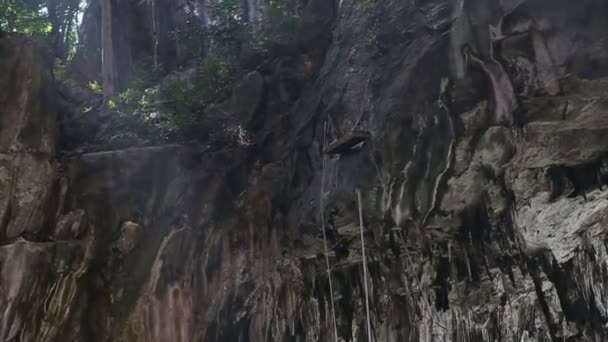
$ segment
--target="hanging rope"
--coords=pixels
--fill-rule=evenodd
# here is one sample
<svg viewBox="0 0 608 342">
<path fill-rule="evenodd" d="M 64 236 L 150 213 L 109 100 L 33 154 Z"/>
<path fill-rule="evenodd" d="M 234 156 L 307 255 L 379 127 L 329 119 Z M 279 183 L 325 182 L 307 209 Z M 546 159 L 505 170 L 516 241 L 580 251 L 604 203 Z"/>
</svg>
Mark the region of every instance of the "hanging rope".
<svg viewBox="0 0 608 342">
<path fill-rule="evenodd" d="M 358 201 L 359 217 L 360 229 L 362 252 L 362 258 L 364 277 L 364 283 L 365 299 L 367 319 L 367 323 L 368 341 L 372 342 L 372 335 L 370 315 L 369 304 L 368 282 L 367 267 L 367 262 L 366 258 L 364 238 L 363 227 L 362 202 L 361 197 L 361 193 L 359 189 L 356 189 L 357 197 Z"/>
<path fill-rule="evenodd" d="M 435 324 L 445 331 L 450 331 L 444 325 L 438 322 L 433 321 L 432 318 L 434 316 L 432 312 L 430 299 L 426 296 L 422 295 L 421 297 L 422 307 L 421 309 L 427 313 L 428 317 L 431 321 L 431 324 Z M 396 230 L 396 231 L 402 246 L 408 263 L 412 270 L 412 272 L 416 273 L 414 264 L 407 248 L 403 234 L 400 228 Z M 414 292 L 422 292 L 422 275 L 418 276 L 413 276 L 418 283 L 418 290 Z M 449 251 L 451 255 L 451 247 Z M 423 319 L 423 317 L 420 318 Z"/>
<path fill-rule="evenodd" d="M 325 253 L 325 258 L 327 270 L 327 274 L 329 282 L 330 294 L 332 316 L 333 320 L 333 324 L 334 336 L 335 342 L 338 342 L 338 336 L 336 320 L 336 314 L 335 310 L 333 292 L 333 288 L 329 258 L 329 253 L 328 249 L 325 225 L 324 212 L 324 201 L 323 201 L 325 189 L 325 183 L 326 157 L 324 152 L 322 152 L 322 164 L 321 177 L 320 207 L 320 216 L 323 236 Z M 323 147 L 322 151 L 325 147 L 326 143 L 327 129 L 327 121 L 324 126 Z"/>
</svg>

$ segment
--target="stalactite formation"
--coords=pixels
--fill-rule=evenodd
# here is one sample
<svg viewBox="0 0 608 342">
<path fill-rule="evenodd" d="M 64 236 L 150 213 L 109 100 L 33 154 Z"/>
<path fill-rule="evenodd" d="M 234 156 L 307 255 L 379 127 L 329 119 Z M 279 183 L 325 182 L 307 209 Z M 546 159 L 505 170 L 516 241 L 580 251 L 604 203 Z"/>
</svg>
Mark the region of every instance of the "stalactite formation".
<svg viewBox="0 0 608 342">
<path fill-rule="evenodd" d="M 56 86 L 41 46 L 18 34 L 0 34 L 0 244 L 0 341 L 254 341 L 605 341 L 608 316 L 608 187 L 608 121 L 606 117 L 608 49 L 605 1 L 595 0 L 332 1 L 307 0 L 288 50 L 255 70 L 249 70 L 220 108 L 247 130 L 249 143 L 217 148 L 195 144 L 178 144 L 70 154 L 58 150 Z M 177 25 L 166 1 L 154 1 L 155 9 L 126 1 L 113 2 L 117 25 L 125 25 L 124 35 L 116 36 L 117 55 L 134 57 L 153 54 L 152 31 L 168 32 Z M 176 42 L 158 35 L 158 65 L 170 70 Z M 262 19 L 266 1 L 238 1 L 252 21 Z M 198 1 L 194 15 L 203 26 L 215 20 L 208 1 Z M 100 46 L 94 21 L 83 26 L 85 46 Z M 118 83 L 125 82 L 134 59 L 117 58 Z M 141 24 L 145 38 L 129 46 L 133 24 Z M 90 5 L 84 20 L 100 9 Z"/>
</svg>

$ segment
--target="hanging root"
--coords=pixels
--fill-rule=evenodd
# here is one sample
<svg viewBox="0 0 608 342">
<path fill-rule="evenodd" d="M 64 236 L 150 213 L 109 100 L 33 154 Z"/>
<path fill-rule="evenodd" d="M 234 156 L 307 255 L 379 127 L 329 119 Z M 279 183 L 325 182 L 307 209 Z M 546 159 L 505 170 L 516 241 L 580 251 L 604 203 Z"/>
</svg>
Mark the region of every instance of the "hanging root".
<svg viewBox="0 0 608 342">
<path fill-rule="evenodd" d="M 367 323 L 368 341 L 371 342 L 373 341 L 372 337 L 371 322 L 370 318 L 368 286 L 367 263 L 365 249 L 364 237 L 363 228 L 362 203 L 361 197 L 361 193 L 359 189 L 356 190 L 358 202 L 359 216 L 360 229 L 362 252 L 362 258 L 364 277 L 364 282 L 365 299 L 366 309 Z"/>
<path fill-rule="evenodd" d="M 338 336 L 336 318 L 336 314 L 334 301 L 333 294 L 333 286 L 332 282 L 330 264 L 329 260 L 327 240 L 327 236 L 325 227 L 324 208 L 323 201 L 325 189 L 325 169 L 326 157 L 324 152 L 322 158 L 321 182 L 320 199 L 319 203 L 320 207 L 320 215 L 323 237 L 324 243 L 325 257 L 330 293 L 331 306 L 334 336 L 335 341 L 338 342 Z M 325 123 L 324 128 L 323 147 L 325 147 L 327 132 L 327 123 Z"/>
</svg>

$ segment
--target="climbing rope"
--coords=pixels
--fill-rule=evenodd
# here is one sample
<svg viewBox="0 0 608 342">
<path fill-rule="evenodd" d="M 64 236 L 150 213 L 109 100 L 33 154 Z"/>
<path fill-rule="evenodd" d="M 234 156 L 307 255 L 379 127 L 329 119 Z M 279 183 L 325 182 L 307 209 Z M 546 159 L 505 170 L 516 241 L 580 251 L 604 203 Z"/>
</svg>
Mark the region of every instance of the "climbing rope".
<svg viewBox="0 0 608 342">
<path fill-rule="evenodd" d="M 361 193 L 359 189 L 356 189 L 357 196 L 358 202 L 359 215 L 360 231 L 362 251 L 362 258 L 364 277 L 364 281 L 365 301 L 366 307 L 367 323 L 368 341 L 371 342 L 373 341 L 372 337 L 371 322 L 370 318 L 369 301 L 368 283 L 367 266 L 367 262 L 366 258 L 364 238 L 363 227 L 363 222 Z"/>
<path fill-rule="evenodd" d="M 325 152 L 324 154 L 323 150 L 326 144 L 327 128 L 327 121 L 324 126 L 323 146 L 322 153 L 321 187 L 320 196 L 320 216 L 323 236 L 325 253 L 325 258 L 327 270 L 327 274 L 329 282 L 330 293 L 331 307 L 333 322 L 334 337 L 336 342 L 338 342 L 338 336 L 336 320 L 336 315 L 334 303 L 333 291 L 333 287 L 331 275 L 331 271 L 329 259 L 329 253 L 328 249 L 325 225 L 324 210 L 324 201 L 323 201 L 325 189 L 325 181 L 326 159 Z"/>
<path fill-rule="evenodd" d="M 414 264 L 407 248 L 403 234 L 400 228 L 393 231 L 396 232 L 401 244 L 408 263 L 413 273 L 416 273 Z M 428 316 L 428 318 L 432 318 L 434 316 L 431 309 L 431 303 L 429 297 L 423 295 L 419 298 L 421 298 L 422 311 L 425 311 Z M 422 275 L 414 277 L 419 287 L 417 291 L 411 290 L 410 295 L 414 292 L 421 292 L 422 290 L 420 287 L 423 281 Z M 434 324 L 438 326 L 445 331 L 450 331 L 444 325 L 438 322 L 431 320 L 431 325 Z M 449 250 L 451 256 L 451 246 Z M 409 299 L 412 300 L 412 304 L 414 299 Z M 407 277 L 406 280 L 407 283 Z M 423 317 L 420 318 L 423 319 Z"/>
</svg>

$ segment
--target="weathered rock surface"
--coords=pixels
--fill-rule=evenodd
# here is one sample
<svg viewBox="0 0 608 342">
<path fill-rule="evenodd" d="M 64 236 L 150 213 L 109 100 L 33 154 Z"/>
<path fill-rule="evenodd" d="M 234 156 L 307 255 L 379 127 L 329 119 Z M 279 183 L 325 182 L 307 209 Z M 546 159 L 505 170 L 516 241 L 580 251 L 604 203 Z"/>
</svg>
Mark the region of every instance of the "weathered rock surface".
<svg viewBox="0 0 608 342">
<path fill-rule="evenodd" d="M 255 119 L 252 144 L 219 151 L 176 145 L 82 154 L 59 162 L 61 173 L 54 171 L 54 110 L 21 99 L 52 86 L 42 60 L 9 58 L 18 51 L 34 48 L 26 40 L 0 37 L 0 85 L 21 96 L 4 96 L 0 120 L 0 200 L 0 340 L 14 341 L 334 341 L 333 316 L 340 341 L 367 340 L 364 283 L 369 282 L 372 333 L 377 341 L 604 341 L 607 335 L 608 299 L 608 189 L 606 95 L 608 5 L 599 0 L 446 1 L 337 1 L 328 14 L 320 2 L 311 0 L 308 12 L 322 11 L 325 16 L 303 22 L 324 26 L 310 35 L 333 32 L 330 45 L 305 45 L 326 56 L 311 73 L 277 86 L 279 77 L 268 76 L 263 86 L 259 74 L 251 74 L 248 83 L 255 91 L 239 101 L 238 88 L 230 105 L 247 120 Z M 355 131 L 370 134 L 368 139 L 331 156 L 321 154 L 324 146 Z M 369 278 L 363 277 L 356 189 L 361 189 Z M 321 228 L 321 212 L 326 221 L 332 286 L 330 291 Z M 14 75 L 29 75 L 31 82 L 4 80 L 21 62 L 30 65 Z M 283 65 L 300 68 L 310 59 L 290 57 Z M 286 98 L 280 94 L 287 86 L 291 90 Z M 53 100 L 39 94 L 38 101 Z"/>
<path fill-rule="evenodd" d="M 0 89 L 4 89 L 0 95 L 0 163 L 0 236 L 10 239 L 17 237 L 27 232 L 36 233 L 45 229 L 49 219 L 48 214 L 54 212 L 49 202 L 54 182 L 54 157 L 57 138 L 57 115 L 50 67 L 45 57 L 43 49 L 24 37 L 18 35 L 6 34 L 0 41 Z"/>
</svg>

